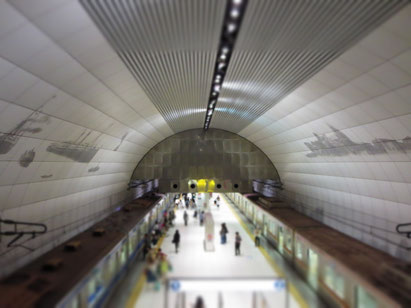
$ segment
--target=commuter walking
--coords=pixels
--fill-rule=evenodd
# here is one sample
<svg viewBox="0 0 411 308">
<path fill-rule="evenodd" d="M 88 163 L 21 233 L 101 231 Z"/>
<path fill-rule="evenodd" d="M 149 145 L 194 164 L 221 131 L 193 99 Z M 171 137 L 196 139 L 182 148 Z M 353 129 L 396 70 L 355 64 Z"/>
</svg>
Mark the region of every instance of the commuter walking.
<svg viewBox="0 0 411 308">
<path fill-rule="evenodd" d="M 200 226 L 202 226 L 204 222 L 204 211 L 201 211 L 199 215 L 200 222 Z"/>
<path fill-rule="evenodd" d="M 163 253 L 161 248 L 158 248 L 158 249 L 155 255 L 155 259 L 158 261 L 159 260 L 163 257 L 167 257 L 168 256 L 164 253 Z"/>
<path fill-rule="evenodd" d="M 173 222 L 175 218 L 175 215 L 174 210 L 170 210 L 169 213 L 169 222 L 170 226 L 173 226 Z"/>
<path fill-rule="evenodd" d="M 163 255 L 159 258 L 157 266 L 157 274 L 159 279 L 163 282 L 165 282 L 168 272 L 171 271 L 172 267 L 170 263 L 167 259 L 167 255 Z"/>
<path fill-rule="evenodd" d="M 160 236 L 161 235 L 160 226 L 157 220 L 156 219 L 154 227 L 154 231 L 157 236 Z"/>
<path fill-rule="evenodd" d="M 241 240 L 242 240 L 238 232 L 236 232 L 235 237 L 235 255 L 237 256 L 241 254 L 240 249 L 241 244 Z"/>
<path fill-rule="evenodd" d="M 191 307 L 195 308 L 205 308 L 205 306 L 203 298 L 200 296 L 199 295 L 196 299 L 196 301 L 194 305 L 194 306 Z"/>
<path fill-rule="evenodd" d="M 176 230 L 174 234 L 172 242 L 175 246 L 175 250 L 177 254 L 178 252 L 178 251 L 180 240 L 180 235 L 178 230 Z"/>
<path fill-rule="evenodd" d="M 189 219 L 187 211 L 184 211 L 183 217 L 185 226 L 187 226 L 188 222 L 188 217 Z"/>
<path fill-rule="evenodd" d="M 153 229 L 151 239 L 152 246 L 156 246 L 159 239 L 159 237 L 155 231 Z"/>
<path fill-rule="evenodd" d="M 225 223 L 222 223 L 221 225 L 220 236 L 221 240 L 221 244 L 225 244 L 227 241 L 227 236 L 228 230 Z"/>
<path fill-rule="evenodd" d="M 147 281 L 149 285 L 153 285 L 154 290 L 158 291 L 160 288 L 160 283 L 156 274 L 157 264 L 156 260 L 152 258 L 149 258 L 148 262 L 145 269 L 146 281 Z"/>
<path fill-rule="evenodd" d="M 145 260 L 146 256 L 150 250 L 151 248 L 151 242 L 148 234 L 147 233 L 144 235 L 143 250 L 143 260 Z"/>
<path fill-rule="evenodd" d="M 160 231 L 164 233 L 166 233 L 169 225 L 168 222 L 168 217 L 166 216 L 164 216 L 163 222 L 161 226 L 161 230 Z"/>
<path fill-rule="evenodd" d="M 258 247 L 260 246 L 260 241 L 261 229 L 258 227 L 256 227 L 254 231 L 255 241 L 255 246 Z"/>
</svg>

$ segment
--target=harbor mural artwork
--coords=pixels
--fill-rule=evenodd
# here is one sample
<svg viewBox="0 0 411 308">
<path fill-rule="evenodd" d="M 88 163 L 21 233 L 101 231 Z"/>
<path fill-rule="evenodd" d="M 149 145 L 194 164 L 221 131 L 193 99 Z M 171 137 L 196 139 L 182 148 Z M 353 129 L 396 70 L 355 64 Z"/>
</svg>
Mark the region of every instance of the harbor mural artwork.
<svg viewBox="0 0 411 308">
<path fill-rule="evenodd" d="M 304 142 L 310 151 L 306 156 L 312 158 L 322 156 L 341 156 L 367 154 L 372 155 L 385 154 L 391 152 L 398 152 L 405 153 L 411 150 L 411 137 L 407 136 L 401 140 L 388 139 L 384 138 L 377 138 L 369 142 L 356 142 L 352 140 L 345 134 L 331 125 L 327 125 L 332 129 L 333 133 L 331 136 L 321 135 L 314 133 L 312 134 L 316 137 L 316 141 Z"/>
<path fill-rule="evenodd" d="M 80 136 L 75 141 L 57 142 L 52 143 L 48 146 L 46 150 L 51 153 L 68 158 L 72 160 L 77 162 L 88 163 L 92 160 L 97 153 L 99 149 L 97 147 L 85 142 L 85 140 L 91 135 L 91 131 L 84 130 Z"/>
<path fill-rule="evenodd" d="M 36 134 L 42 131 L 40 124 L 46 123 L 47 124 L 50 120 L 49 116 L 46 115 L 39 112 L 40 109 L 34 111 L 26 118 L 17 124 L 18 125 L 9 132 L 0 134 L 0 155 L 7 154 L 17 143 L 23 134 L 27 132 L 29 133 Z"/>
<path fill-rule="evenodd" d="M 50 123 L 50 117 L 47 115 L 40 112 L 44 105 L 34 111 L 21 121 L 11 130 L 4 133 L 0 133 L 0 155 L 4 155 L 10 152 L 16 145 L 22 136 L 26 133 L 37 134 L 43 131 L 43 128 L 41 124 L 46 124 Z M 97 147 L 85 142 L 86 138 L 90 137 L 91 131 L 84 130 L 76 141 L 54 142 L 47 147 L 47 151 L 73 160 L 77 162 L 83 162 L 87 163 L 91 161 L 97 153 L 99 149 Z M 27 168 L 33 161 L 36 153 L 34 148 L 30 150 L 27 150 L 20 156 L 19 163 L 20 167 Z M 126 134 L 122 137 L 125 138 Z"/>
<path fill-rule="evenodd" d="M 89 168 L 88 171 L 89 173 L 98 171 L 100 168 L 99 166 L 94 166 L 96 167 Z"/>
<path fill-rule="evenodd" d="M 26 151 L 20 156 L 19 161 L 19 165 L 22 167 L 27 168 L 33 161 L 35 156 L 35 152 L 34 149 L 30 149 L 32 150 Z"/>
<path fill-rule="evenodd" d="M 121 139 L 120 143 L 115 147 L 113 151 L 117 151 L 122 144 L 125 139 L 128 135 L 129 134 L 128 132 L 124 134 Z"/>
</svg>

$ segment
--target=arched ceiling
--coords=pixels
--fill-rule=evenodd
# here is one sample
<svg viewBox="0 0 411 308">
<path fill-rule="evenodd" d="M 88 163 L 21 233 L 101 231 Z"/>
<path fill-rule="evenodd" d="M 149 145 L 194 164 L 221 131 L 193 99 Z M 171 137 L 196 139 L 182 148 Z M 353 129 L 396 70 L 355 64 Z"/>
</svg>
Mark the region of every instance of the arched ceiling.
<svg viewBox="0 0 411 308">
<path fill-rule="evenodd" d="M 269 179 L 274 183 L 280 184 L 278 173 L 273 164 L 263 152 L 246 139 L 234 133 L 217 129 L 207 129 L 199 128 L 178 133 L 164 140 L 151 149 L 140 161 L 133 173 L 131 180 L 140 180 L 159 179 L 159 188 L 161 192 L 189 191 L 193 192 L 204 191 L 253 193 L 253 179 L 265 180 Z M 207 183 L 207 187 L 199 187 L 195 182 L 202 179 L 202 183 Z M 192 183 L 195 187 L 191 188 Z"/>
<path fill-rule="evenodd" d="M 21 248 L 7 248 L 5 239 L 0 241 L 0 275 L 24 263 L 98 220 L 130 197 L 127 184 L 136 165 L 148 150 L 164 139 L 180 131 L 202 127 L 223 20 L 224 1 L 211 0 L 135 1 L 145 9 L 139 11 L 141 24 L 128 38 L 135 43 L 128 52 L 134 52 L 133 67 L 125 59 L 120 48 L 89 8 L 88 13 L 82 5 L 96 4 L 102 1 L 46 0 L 0 0 L 0 214 L 2 218 L 47 223 L 50 232 L 26 243 L 34 252 Z M 253 142 L 265 152 L 277 168 L 285 188 L 284 195 L 302 210 L 349 234 L 398 256 L 405 257 L 410 241 L 395 233 L 396 223 L 411 222 L 410 112 L 411 108 L 411 9 L 407 1 L 283 1 L 249 0 L 211 127 L 236 132 Z M 17 259 L 13 266 L 3 266 Z"/>
</svg>

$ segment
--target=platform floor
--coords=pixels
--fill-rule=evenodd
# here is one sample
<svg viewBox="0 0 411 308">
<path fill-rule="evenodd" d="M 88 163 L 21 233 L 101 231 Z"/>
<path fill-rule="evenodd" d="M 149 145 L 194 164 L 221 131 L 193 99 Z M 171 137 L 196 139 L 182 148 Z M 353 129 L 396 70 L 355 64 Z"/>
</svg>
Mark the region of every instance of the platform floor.
<svg viewBox="0 0 411 308">
<path fill-rule="evenodd" d="M 254 246 L 254 242 L 240 224 L 233 211 L 226 202 L 225 198 L 221 198 L 221 204 L 219 209 L 212 205 L 211 210 L 215 224 L 215 252 L 205 252 L 203 242 L 205 235 L 204 227 L 199 225 L 199 220 L 193 217 L 193 211 L 188 209 L 189 217 L 188 226 L 184 226 L 183 216 L 184 210 L 176 210 L 175 226 L 169 230 L 162 244 L 162 251 L 168 255 L 168 259 L 172 264 L 173 270 L 168 277 L 179 277 L 278 277 L 278 275 L 266 260 L 262 253 Z M 158 307 L 164 307 L 165 297 L 164 287 L 159 291 L 154 291 L 150 285 L 146 285 L 133 306 L 137 308 Z M 251 294 L 239 293 L 224 296 L 224 307 L 251 307 Z M 241 255 L 235 257 L 234 248 L 234 235 L 237 230 L 242 238 Z M 227 225 L 229 231 L 226 244 L 222 245 L 219 241 L 219 231 L 223 222 Z M 180 251 L 176 253 L 172 240 L 172 236 L 177 228 L 180 232 L 181 238 Z M 206 308 L 217 307 L 217 299 L 211 295 L 204 298 Z M 290 295 L 289 307 L 300 307 L 296 300 Z M 187 298 L 187 307 L 191 307 L 195 298 Z M 284 303 L 275 302 L 275 307 L 286 307 Z M 170 307 L 175 307 L 175 303 L 170 303 Z"/>
</svg>

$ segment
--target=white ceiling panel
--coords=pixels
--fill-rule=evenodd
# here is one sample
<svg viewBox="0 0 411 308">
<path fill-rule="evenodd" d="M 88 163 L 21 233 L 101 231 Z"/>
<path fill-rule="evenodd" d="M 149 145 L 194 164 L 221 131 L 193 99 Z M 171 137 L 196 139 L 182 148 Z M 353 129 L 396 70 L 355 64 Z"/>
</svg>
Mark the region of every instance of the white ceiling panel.
<svg viewBox="0 0 411 308">
<path fill-rule="evenodd" d="M 138 1 L 134 2 L 122 1 L 109 2 L 101 1 L 81 1 L 118 54 L 172 129 L 177 132 L 202 126 L 204 120 L 215 62 L 218 45 L 222 27 L 222 20 L 225 8 L 225 2 L 214 0 L 206 1 L 194 0 L 183 0 L 181 1 Z"/>
<path fill-rule="evenodd" d="M 211 126 L 238 132 L 272 107 L 288 94 L 309 79 L 327 64 L 335 59 L 371 30 L 408 2 L 404 1 L 365 2 L 361 1 L 279 1 L 262 0 L 258 1 L 249 1 L 225 79 Z M 367 69 L 381 62 L 376 56 L 371 56 L 357 47 L 340 57 L 341 62 L 345 60 L 353 63 L 353 58 L 362 65 L 355 64 L 355 70 Z M 309 87 L 313 93 L 320 92 L 318 87 Z M 365 56 L 367 61 L 360 61 Z"/>
<path fill-rule="evenodd" d="M 398 257 L 409 260 L 407 249 L 411 242 L 394 231 L 397 224 L 409 222 L 407 217 L 411 217 L 411 179 L 408 175 L 411 158 L 411 106 L 410 102 L 411 76 L 409 68 L 411 36 L 403 28 L 411 28 L 411 6 L 409 5 L 319 72 L 313 79 L 330 88 L 319 97 L 310 94 L 318 91 L 316 83 L 306 82 L 272 108 L 263 116 L 241 131 L 241 135 L 252 140 L 267 154 L 277 167 L 285 188 L 284 195 L 299 209 L 350 235 L 371 244 L 380 243 L 386 251 Z M 296 98 L 305 95 L 300 104 L 293 104 Z M 271 125 L 266 124 L 265 115 L 274 121 Z M 366 237 L 368 230 L 373 230 L 373 235 Z"/>
</svg>

